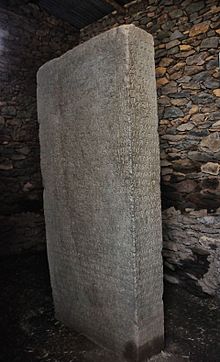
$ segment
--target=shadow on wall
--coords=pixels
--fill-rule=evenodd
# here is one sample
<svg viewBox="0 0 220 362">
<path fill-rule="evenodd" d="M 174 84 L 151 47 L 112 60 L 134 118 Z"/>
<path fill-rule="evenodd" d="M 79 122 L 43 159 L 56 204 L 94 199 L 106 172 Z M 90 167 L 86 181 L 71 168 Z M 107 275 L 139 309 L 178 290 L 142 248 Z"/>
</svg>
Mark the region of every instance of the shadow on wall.
<svg viewBox="0 0 220 362">
<path fill-rule="evenodd" d="M 40 169 L 40 159 L 36 102 L 36 73 L 39 67 L 48 60 L 58 56 L 74 46 L 78 41 L 78 35 L 70 25 L 49 15 L 35 4 L 28 1 L 13 1 L 1 3 L 0 14 L 0 50 L 1 54 L 0 75 L 0 90 L 1 94 L 0 105 L 0 148 L 1 152 L 0 165 L 0 193 L 1 211 L 0 215 L 1 227 L 0 253 L 5 254 L 12 252 L 18 252 L 26 249 L 39 248 L 44 246 L 45 237 L 42 196 L 42 185 Z"/>
</svg>

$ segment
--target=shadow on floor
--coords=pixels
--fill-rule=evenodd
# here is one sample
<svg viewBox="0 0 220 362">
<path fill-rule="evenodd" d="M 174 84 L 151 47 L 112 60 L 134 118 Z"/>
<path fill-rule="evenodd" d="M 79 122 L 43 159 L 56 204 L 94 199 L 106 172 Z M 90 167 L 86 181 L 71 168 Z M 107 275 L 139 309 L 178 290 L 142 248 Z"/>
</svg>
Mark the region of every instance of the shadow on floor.
<svg viewBox="0 0 220 362">
<path fill-rule="evenodd" d="M 81 335 L 69 330 L 54 318 L 47 260 L 45 253 L 9 257 L 0 263 L 0 343 L 0 362 L 7 362 L 101 362 L 114 362 L 114 357 L 107 352 L 98 347 Z M 167 360 L 173 361 L 220 362 L 220 302 L 210 298 L 199 298 L 176 286 L 166 284 L 164 296 L 165 310 L 166 350 L 157 361 Z"/>
</svg>

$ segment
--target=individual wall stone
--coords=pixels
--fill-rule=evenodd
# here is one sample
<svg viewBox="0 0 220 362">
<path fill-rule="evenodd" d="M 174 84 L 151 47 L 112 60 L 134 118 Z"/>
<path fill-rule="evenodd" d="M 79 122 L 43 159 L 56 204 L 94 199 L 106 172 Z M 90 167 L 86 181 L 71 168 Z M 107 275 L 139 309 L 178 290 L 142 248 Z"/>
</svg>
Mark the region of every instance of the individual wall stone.
<svg viewBox="0 0 220 362">
<path fill-rule="evenodd" d="M 1 253 L 17 252 L 28 249 L 28 245 L 33 249 L 33 244 L 37 246 L 37 234 L 40 247 L 45 246 L 44 223 L 42 196 L 42 184 L 40 170 L 38 128 L 36 106 L 36 73 L 40 65 L 52 58 L 60 55 L 77 43 L 78 36 L 73 27 L 49 15 L 35 4 L 30 1 L 10 0 L 0 5 L 0 50 L 1 54 L 0 71 L 0 192 L 1 209 L 0 213 L 1 223 L 0 241 L 1 245 Z M 33 222 L 34 218 L 42 222 Z M 23 231 L 21 231 L 23 222 Z"/>
<path fill-rule="evenodd" d="M 38 72 L 38 107 L 40 127 L 41 163 L 45 190 L 44 197 L 48 250 L 52 287 L 57 317 L 70 326 L 117 353 L 120 361 L 141 361 L 155 353 L 159 352 L 163 346 L 162 259 L 161 252 L 162 246 L 161 223 L 159 147 L 157 124 L 156 90 L 153 41 L 151 35 L 131 25 L 117 28 L 102 34 L 68 52 L 61 57 L 45 64 Z"/>
</svg>

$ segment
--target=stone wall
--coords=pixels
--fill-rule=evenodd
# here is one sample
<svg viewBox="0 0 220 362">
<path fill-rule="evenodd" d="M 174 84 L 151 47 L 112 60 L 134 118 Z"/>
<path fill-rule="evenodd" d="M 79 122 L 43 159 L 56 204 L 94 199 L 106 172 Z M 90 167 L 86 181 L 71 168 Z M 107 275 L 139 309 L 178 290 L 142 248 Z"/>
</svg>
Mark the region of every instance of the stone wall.
<svg viewBox="0 0 220 362">
<path fill-rule="evenodd" d="M 218 0 L 197 1 L 187 0 L 183 1 L 173 0 L 151 0 L 147 1 L 137 1 L 127 7 L 124 14 L 113 14 L 82 30 L 81 35 L 81 42 L 112 27 L 125 23 L 133 23 L 149 32 L 154 36 L 155 44 L 155 55 L 158 95 L 159 129 L 161 143 L 162 191 L 162 198 L 164 213 L 164 254 L 167 279 L 174 282 L 187 282 L 186 284 L 210 294 L 217 294 L 220 288 L 219 249 L 220 242 L 219 229 L 219 217 L 215 211 L 220 205 L 219 163 L 220 155 L 220 139 L 219 135 L 220 127 L 220 73 L 218 65 L 218 54 L 220 50 L 220 8 Z M 206 216 L 195 217 L 195 212 L 199 211 Z M 169 210 L 174 211 L 171 218 Z"/>
<path fill-rule="evenodd" d="M 163 237 L 164 247 L 163 251 L 164 261 L 164 276 L 167 281 L 176 284 L 184 283 L 190 291 L 194 290 L 195 293 L 202 291 L 210 295 L 218 295 L 220 298 L 219 280 L 220 268 L 220 244 L 219 240 L 220 230 L 220 209 L 214 213 L 208 214 L 206 209 L 196 211 L 188 209 L 184 213 L 172 207 L 163 212 Z"/>
<path fill-rule="evenodd" d="M 28 248 L 45 246 L 44 222 L 42 204 L 42 186 L 40 170 L 39 153 L 38 127 L 36 107 L 36 73 L 39 67 L 48 60 L 60 55 L 77 43 L 78 37 L 72 26 L 66 24 L 62 21 L 50 16 L 36 5 L 28 1 L 6 1 L 0 9 L 0 50 L 1 54 L 0 67 L 0 190 L 0 201 L 1 205 L 0 216 L 1 233 L 0 254 L 19 251 Z"/>
<path fill-rule="evenodd" d="M 220 148 L 220 110 L 220 86 L 218 62 L 220 26 L 220 9 L 218 0 L 183 1 L 173 0 L 141 0 L 127 6 L 124 14 L 113 14 L 104 18 L 81 31 L 81 42 L 106 30 L 124 23 L 133 23 L 151 33 L 155 41 L 155 55 L 158 91 L 159 129 L 161 144 L 162 188 L 162 198 L 164 213 L 164 250 L 166 278 L 174 282 L 182 283 L 211 294 L 218 293 L 220 281 L 219 261 L 218 250 L 220 242 L 217 231 L 213 237 L 212 230 L 218 230 L 218 208 L 220 204 L 219 166 Z M 77 37 L 72 27 L 50 16 L 28 1 L 5 1 L 5 8 L 0 9 L 0 48 L 2 57 L 0 62 L 1 110 L 0 124 L 1 132 L 0 188 L 1 206 L 1 252 L 17 251 L 44 243 L 44 222 L 42 210 L 42 190 L 39 160 L 38 130 L 36 113 L 35 74 L 39 66 L 51 58 L 58 56 L 77 43 Z M 206 254 L 201 257 L 201 241 L 203 237 L 211 238 L 203 248 Z M 204 224 L 203 220 L 212 220 L 211 224 Z M 201 212 L 200 216 L 194 217 L 197 211 Z M 181 247 L 181 252 L 174 251 Z M 199 231 L 202 226 L 203 234 Z"/>
</svg>

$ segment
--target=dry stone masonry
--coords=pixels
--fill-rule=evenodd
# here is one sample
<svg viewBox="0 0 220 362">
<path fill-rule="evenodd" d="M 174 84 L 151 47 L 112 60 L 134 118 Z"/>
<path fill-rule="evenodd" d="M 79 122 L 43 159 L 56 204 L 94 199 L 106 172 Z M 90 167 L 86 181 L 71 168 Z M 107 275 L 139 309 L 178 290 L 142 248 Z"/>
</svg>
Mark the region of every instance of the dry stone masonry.
<svg viewBox="0 0 220 362">
<path fill-rule="evenodd" d="M 208 214 L 206 209 L 196 211 L 193 209 L 188 209 L 182 214 L 180 210 L 176 210 L 172 207 L 164 211 L 163 216 L 164 220 L 163 227 L 163 236 L 164 246 L 163 253 L 165 261 L 165 279 L 172 283 L 179 284 L 184 281 L 189 290 L 195 289 L 195 292 L 202 291 L 210 295 L 216 295 L 220 298 L 219 283 L 220 257 L 220 245 L 219 241 L 220 229 L 220 209 L 214 213 Z"/>
<path fill-rule="evenodd" d="M 201 225 L 200 221 L 190 213 L 196 211 L 206 212 L 208 216 L 217 220 L 220 203 L 219 165 L 220 153 L 220 73 L 218 65 L 220 26 L 220 5 L 218 0 L 139 0 L 127 6 L 125 13 L 114 13 L 89 26 L 81 31 L 81 42 L 86 40 L 106 30 L 119 25 L 132 23 L 153 35 L 155 44 L 155 55 L 158 97 L 159 127 L 161 148 L 162 194 L 163 210 L 175 208 L 178 220 L 187 218 L 197 225 L 198 231 Z M 1 254 L 44 244 L 44 222 L 42 212 L 42 188 L 39 164 L 39 146 L 36 113 L 35 75 L 37 68 L 47 60 L 59 55 L 75 45 L 78 40 L 73 28 L 67 24 L 50 16 L 28 0 L 12 0 L 0 2 L 7 4 L 0 11 L 1 43 L 1 63 L 0 67 L 1 85 L 1 116 L 0 120 L 1 142 L 0 182 L 1 206 Z M 194 261 L 188 261 L 188 252 L 184 246 L 177 264 L 174 258 L 168 258 L 175 271 L 165 266 L 166 275 L 173 276 L 192 290 L 196 289 L 213 294 L 219 294 L 220 274 L 219 270 L 211 276 L 213 268 L 213 260 L 210 254 L 200 274 L 195 274 L 195 266 L 201 267 L 201 258 L 194 253 Z M 186 225 L 185 242 L 194 245 L 196 239 L 190 239 L 192 226 L 190 222 Z M 174 223 L 172 237 L 172 242 L 179 245 L 178 230 Z M 171 221 L 164 212 L 164 240 L 166 243 L 166 231 Z M 208 275 L 209 288 L 204 288 L 200 282 Z M 216 234 L 214 243 L 218 249 L 220 241 Z M 165 250 L 164 256 L 165 260 L 169 250 Z M 218 228 L 217 221 L 212 227 Z M 213 278 L 214 284 L 209 282 Z"/>
<path fill-rule="evenodd" d="M 137 1 L 128 6 L 124 15 L 113 14 L 86 28 L 81 31 L 81 42 L 105 30 L 123 23 L 132 23 L 144 29 L 153 35 L 155 43 L 155 53 L 158 99 L 160 143 L 161 153 L 162 190 L 164 236 L 164 246 L 165 272 L 169 280 L 188 285 L 190 290 L 202 291 L 209 294 L 219 294 L 220 290 L 219 248 L 220 244 L 218 213 L 217 209 L 220 205 L 220 179 L 219 175 L 220 163 L 220 72 L 218 60 L 220 49 L 220 6 L 219 1 L 213 0 L 201 1 L 183 0 L 170 0 L 158 1 Z M 200 240 L 202 236 L 209 238 L 211 229 L 215 229 L 215 236 L 211 242 L 206 244 L 205 250 L 206 256 L 202 262 L 199 254 L 192 250 L 201 250 Z M 193 216 L 198 211 L 206 214 L 205 220 L 213 220 L 205 228 L 202 219 Z M 172 241 L 173 249 L 167 248 L 167 240 Z M 168 218 L 170 208 L 175 211 L 172 218 Z M 181 253 L 175 250 L 181 247 Z M 200 272 L 196 271 L 197 266 Z"/>
<path fill-rule="evenodd" d="M 44 205 L 50 269 L 56 316 L 68 325 L 81 332 L 105 347 L 117 353 L 120 361 L 141 361 L 163 349 L 163 306 L 162 299 L 163 289 L 160 184 L 159 142 L 157 130 L 157 110 L 153 39 L 151 35 L 133 25 L 126 25 L 109 31 L 98 36 L 68 52 L 61 57 L 45 64 L 38 72 L 38 107 L 40 127 L 41 163 L 44 185 Z"/>
<path fill-rule="evenodd" d="M 40 170 L 38 128 L 36 106 L 36 73 L 39 67 L 48 60 L 61 54 L 76 44 L 78 36 L 74 31 L 73 27 L 49 15 L 35 4 L 22 0 L 1 1 L 0 10 L 0 50 L 1 54 L 0 71 L 0 193 L 1 208 L 0 213 L 0 253 L 5 254 L 22 251 L 26 249 L 41 248 L 45 246 L 45 236 L 42 197 L 42 186 Z"/>
</svg>

